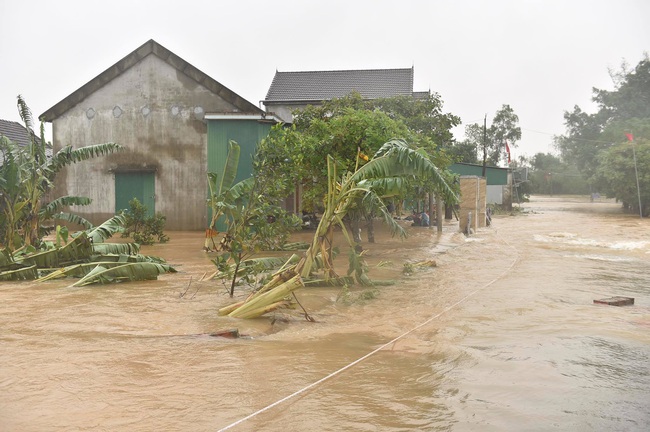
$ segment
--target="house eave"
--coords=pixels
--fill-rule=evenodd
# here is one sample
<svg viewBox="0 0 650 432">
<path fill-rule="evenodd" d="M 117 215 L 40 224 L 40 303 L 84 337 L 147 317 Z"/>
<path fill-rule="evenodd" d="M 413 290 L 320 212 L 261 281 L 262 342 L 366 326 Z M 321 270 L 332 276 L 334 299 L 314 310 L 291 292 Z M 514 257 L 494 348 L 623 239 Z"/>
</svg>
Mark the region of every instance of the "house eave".
<svg viewBox="0 0 650 432">
<path fill-rule="evenodd" d="M 282 119 L 272 114 L 251 114 L 237 113 L 233 114 L 223 113 L 206 113 L 204 117 L 205 120 L 249 120 L 264 121 L 280 123 L 285 123 Z"/>
</svg>

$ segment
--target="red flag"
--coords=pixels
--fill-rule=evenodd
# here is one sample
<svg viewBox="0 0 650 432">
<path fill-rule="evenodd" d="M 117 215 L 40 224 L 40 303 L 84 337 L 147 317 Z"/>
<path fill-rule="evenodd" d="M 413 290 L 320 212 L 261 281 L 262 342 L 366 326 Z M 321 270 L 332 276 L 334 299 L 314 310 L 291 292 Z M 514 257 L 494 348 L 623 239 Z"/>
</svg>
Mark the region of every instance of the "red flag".
<svg viewBox="0 0 650 432">
<path fill-rule="evenodd" d="M 627 137 L 628 141 L 633 141 L 634 139 L 633 134 L 629 133 L 625 133 L 626 137 Z"/>
<path fill-rule="evenodd" d="M 511 154 L 509 146 L 507 142 L 506 140 L 505 145 L 508 158 L 508 163 L 512 162 L 511 161 Z"/>
</svg>

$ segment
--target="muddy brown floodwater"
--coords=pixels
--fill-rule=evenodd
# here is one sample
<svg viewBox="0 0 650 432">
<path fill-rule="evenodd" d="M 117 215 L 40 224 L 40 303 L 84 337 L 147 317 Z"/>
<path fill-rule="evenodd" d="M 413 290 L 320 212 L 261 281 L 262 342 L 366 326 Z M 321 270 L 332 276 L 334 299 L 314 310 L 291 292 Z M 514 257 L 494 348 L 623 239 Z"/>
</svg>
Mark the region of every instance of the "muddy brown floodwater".
<svg viewBox="0 0 650 432">
<path fill-rule="evenodd" d="M 305 288 L 297 294 L 317 322 L 309 323 L 296 313 L 251 321 L 217 317 L 216 310 L 230 302 L 221 283 L 198 281 L 214 267 L 202 249 L 202 234 L 171 232 L 169 244 L 143 248 L 143 253 L 161 256 L 180 271 L 152 282 L 72 288 L 69 281 L 0 283 L 0 430 L 5 431 L 237 431 L 646 431 L 650 429 L 650 220 L 622 214 L 619 205 L 607 200 L 590 203 L 586 197 L 533 197 L 521 216 L 495 216 L 493 225 L 468 238 L 456 233 L 457 222 L 447 223 L 441 236 L 433 230 L 407 227 L 412 235 L 403 243 L 379 232 L 376 244 L 367 245 L 371 279 L 397 279 L 396 285 L 378 287 L 375 298 L 353 301 L 364 289 L 354 287 L 346 298 L 339 288 Z M 439 266 L 400 277 L 405 262 L 435 258 Z M 635 305 L 624 307 L 595 305 L 592 300 L 613 296 L 635 297 Z M 234 327 L 250 337 L 230 340 L 203 335 Z M 402 335 L 399 340 L 319 384 L 311 385 Z M 245 288 L 238 288 L 237 297 L 245 295 Z"/>
</svg>

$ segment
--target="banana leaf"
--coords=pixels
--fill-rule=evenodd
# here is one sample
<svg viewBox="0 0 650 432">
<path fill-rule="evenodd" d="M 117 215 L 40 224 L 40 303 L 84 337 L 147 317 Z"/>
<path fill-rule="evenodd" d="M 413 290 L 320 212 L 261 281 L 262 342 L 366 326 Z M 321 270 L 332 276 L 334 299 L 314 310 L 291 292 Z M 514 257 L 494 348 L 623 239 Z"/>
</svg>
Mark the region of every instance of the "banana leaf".
<svg viewBox="0 0 650 432">
<path fill-rule="evenodd" d="M 98 254 L 104 255 L 109 254 L 118 254 L 135 255 L 139 253 L 140 249 L 140 245 L 136 243 L 100 243 L 96 244 L 93 244 L 93 251 Z"/>
<path fill-rule="evenodd" d="M 98 283 L 102 284 L 115 282 L 126 281 L 155 280 L 159 274 L 171 272 L 175 274 L 176 270 L 172 267 L 164 264 L 140 262 L 138 263 L 130 263 L 108 268 L 102 265 L 97 265 L 94 269 L 81 279 L 71 286 L 78 287 Z"/>
<path fill-rule="evenodd" d="M 38 279 L 37 282 L 39 282 L 67 277 L 73 277 L 82 278 L 90 273 L 98 266 L 105 268 L 114 268 L 128 263 L 149 262 L 150 257 L 142 255 L 135 255 L 131 256 L 127 255 L 107 255 L 97 257 L 97 261 L 72 265 L 56 270 L 49 274 Z"/>
<path fill-rule="evenodd" d="M 59 265 L 66 265 L 70 263 L 88 260 L 93 252 L 92 244 L 85 232 L 83 232 L 70 242 L 64 246 L 58 249 Z"/>
<path fill-rule="evenodd" d="M 114 234 L 123 230 L 125 223 L 125 218 L 122 214 L 118 214 L 111 218 L 106 221 L 100 225 L 88 231 L 87 230 L 87 234 L 94 244 L 102 243 L 103 242 Z"/>
<path fill-rule="evenodd" d="M 0 269 L 8 268 L 14 266 L 15 264 L 9 252 L 5 249 L 1 249 L 0 252 Z"/>
<path fill-rule="evenodd" d="M 254 268 L 260 273 L 266 272 L 277 269 L 286 264 L 294 264 L 298 262 L 300 258 L 294 254 L 289 259 L 278 257 L 266 257 L 252 258 L 241 262 L 237 272 L 237 276 L 244 274 Z M 225 272 L 218 271 L 202 279 L 203 280 L 208 280 L 217 279 L 229 278 L 233 277 Z M 236 264 L 232 264 L 230 267 L 230 271 L 234 271 Z M 213 263 L 217 264 L 216 258 Z"/>
<path fill-rule="evenodd" d="M 61 220 L 73 223 L 81 226 L 85 229 L 92 229 L 93 225 L 90 221 L 78 215 L 64 212 L 60 212 L 52 216 L 52 220 Z"/>
<path fill-rule="evenodd" d="M 58 218 L 56 213 L 63 214 L 61 211 L 65 206 L 81 205 L 79 206 L 89 205 L 92 201 L 91 199 L 86 197 L 70 196 L 63 196 L 57 198 L 53 200 L 43 207 L 39 214 L 43 219 Z M 85 228 L 91 228 L 92 225 L 88 226 L 84 225 Z M 63 216 L 59 219 L 65 218 L 67 216 Z"/>
<path fill-rule="evenodd" d="M 306 287 L 310 286 L 315 287 L 313 286 L 321 287 L 332 286 L 336 286 L 355 285 L 355 279 L 350 276 L 342 276 L 337 278 L 321 279 L 314 279 L 304 280 L 304 284 Z"/>
<path fill-rule="evenodd" d="M 38 278 L 38 274 L 36 266 L 32 266 L 24 268 L 10 271 L 0 272 L 0 281 L 8 281 L 29 280 L 33 280 Z"/>
<path fill-rule="evenodd" d="M 69 264 L 82 261 L 88 261 L 92 253 L 92 245 L 85 233 L 83 233 L 61 248 L 56 248 L 45 251 L 32 254 L 26 255 L 21 259 L 20 263 L 33 263 L 39 268 L 43 269 L 56 268 Z"/>
<path fill-rule="evenodd" d="M 294 242 L 290 243 L 287 243 L 282 246 L 281 250 L 287 251 L 294 250 L 306 250 L 308 249 L 310 244 L 306 242 Z"/>
<path fill-rule="evenodd" d="M 163 264 L 167 263 L 165 260 L 159 257 L 139 254 L 130 255 L 126 254 L 103 254 L 91 257 L 91 262 L 97 263 L 102 262 L 119 262 L 123 263 L 132 262 L 147 262 Z"/>
</svg>

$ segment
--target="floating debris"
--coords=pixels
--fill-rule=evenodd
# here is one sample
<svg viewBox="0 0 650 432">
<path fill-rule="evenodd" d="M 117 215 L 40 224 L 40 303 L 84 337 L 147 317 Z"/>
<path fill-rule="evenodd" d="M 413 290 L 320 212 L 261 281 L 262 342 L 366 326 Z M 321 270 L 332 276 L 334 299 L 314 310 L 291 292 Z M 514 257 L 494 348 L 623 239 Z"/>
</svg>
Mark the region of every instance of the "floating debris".
<svg viewBox="0 0 650 432">
<path fill-rule="evenodd" d="M 615 306 L 619 306 L 632 305 L 634 304 L 634 298 L 628 297 L 620 297 L 616 296 L 618 297 L 614 297 L 597 300 L 593 300 L 594 304 L 603 304 Z"/>
</svg>

